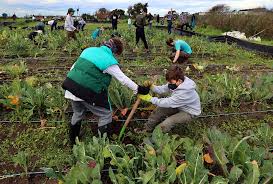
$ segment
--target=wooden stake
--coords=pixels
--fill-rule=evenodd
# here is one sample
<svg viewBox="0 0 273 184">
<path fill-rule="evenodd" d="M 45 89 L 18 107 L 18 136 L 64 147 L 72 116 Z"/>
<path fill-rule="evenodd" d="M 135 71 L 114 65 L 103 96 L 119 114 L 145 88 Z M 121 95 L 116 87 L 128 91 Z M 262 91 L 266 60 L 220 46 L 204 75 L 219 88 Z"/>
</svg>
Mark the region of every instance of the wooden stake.
<svg viewBox="0 0 273 184">
<path fill-rule="evenodd" d="M 138 106 L 140 103 L 141 99 L 139 98 L 138 97 L 134 105 L 133 106 L 131 111 L 125 122 L 125 123 L 122 128 L 120 132 L 118 140 L 120 141 L 123 136 L 124 133 L 126 128 L 127 127 L 135 112 L 138 107 Z"/>
</svg>

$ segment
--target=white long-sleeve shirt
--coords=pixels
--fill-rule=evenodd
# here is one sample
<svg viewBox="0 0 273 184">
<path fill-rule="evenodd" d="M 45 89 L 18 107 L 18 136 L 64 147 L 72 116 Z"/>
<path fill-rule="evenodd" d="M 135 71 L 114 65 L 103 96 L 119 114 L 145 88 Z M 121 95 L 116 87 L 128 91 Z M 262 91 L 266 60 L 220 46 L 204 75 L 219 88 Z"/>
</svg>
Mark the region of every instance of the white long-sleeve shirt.
<svg viewBox="0 0 273 184">
<path fill-rule="evenodd" d="M 66 31 L 73 31 L 77 28 L 74 27 L 74 21 L 72 16 L 68 14 L 66 17 L 65 22 L 65 26 L 64 27 Z"/>
<path fill-rule="evenodd" d="M 102 72 L 105 73 L 106 73 L 112 76 L 118 80 L 121 84 L 126 86 L 134 91 L 134 95 L 135 94 L 137 93 L 138 85 L 125 75 L 121 70 L 118 65 L 113 65 L 107 68 L 107 69 Z M 65 98 L 70 99 L 74 101 L 85 101 L 77 97 L 67 90 L 65 92 Z M 74 66 L 74 65 L 70 68 L 72 69 Z"/>
</svg>

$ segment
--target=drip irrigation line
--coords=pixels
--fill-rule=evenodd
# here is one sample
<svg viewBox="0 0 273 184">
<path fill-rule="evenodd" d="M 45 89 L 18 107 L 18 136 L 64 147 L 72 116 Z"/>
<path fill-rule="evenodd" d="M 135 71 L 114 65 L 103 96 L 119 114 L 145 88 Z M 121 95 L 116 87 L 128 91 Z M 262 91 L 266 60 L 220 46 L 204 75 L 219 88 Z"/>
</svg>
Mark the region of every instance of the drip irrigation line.
<svg viewBox="0 0 273 184">
<path fill-rule="evenodd" d="M 1 175 L 0 178 L 0 180 L 4 179 L 11 178 L 19 176 L 25 175 L 25 173 L 15 173 L 13 174 Z M 32 175 L 44 175 L 47 173 L 44 171 L 30 171 L 32 172 L 28 172 L 27 175 L 31 176 Z M 58 172 L 60 171 L 58 171 L 53 171 L 56 173 L 68 173 L 65 171 Z M 104 169 L 100 172 L 109 172 L 109 169 Z M 112 169 L 113 171 L 117 171 L 117 169 Z"/>
<path fill-rule="evenodd" d="M 225 116 L 232 116 L 254 114 L 263 113 L 267 113 L 272 112 L 273 114 L 273 109 L 267 109 L 269 110 L 252 111 L 240 112 L 222 113 L 215 114 L 201 115 L 195 117 L 194 119 L 197 119 L 202 118 L 200 119 L 207 118 L 211 118 Z M 2 120 L 0 123 L 21 123 L 21 121 L 14 121 Z M 141 119 L 135 118 L 137 119 L 135 119 L 130 120 L 136 122 L 141 121 L 148 121 L 148 119 Z M 66 121 L 57 121 L 56 121 L 51 120 L 46 122 L 50 123 L 63 123 Z M 91 123 L 96 123 L 99 121 L 95 120 L 87 120 L 84 122 Z M 41 123 L 41 121 L 39 120 L 36 120 L 32 121 L 27 122 L 29 123 Z M 114 122 L 124 122 L 127 120 L 117 120 Z"/>
</svg>

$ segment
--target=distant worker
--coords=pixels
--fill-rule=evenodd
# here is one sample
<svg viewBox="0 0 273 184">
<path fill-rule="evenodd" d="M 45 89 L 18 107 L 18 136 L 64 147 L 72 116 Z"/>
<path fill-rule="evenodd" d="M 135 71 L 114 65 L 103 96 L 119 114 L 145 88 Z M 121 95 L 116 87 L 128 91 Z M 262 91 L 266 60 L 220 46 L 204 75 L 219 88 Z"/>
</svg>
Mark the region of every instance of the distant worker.
<svg viewBox="0 0 273 184">
<path fill-rule="evenodd" d="M 15 21 L 17 17 L 15 14 L 15 12 L 12 17 L 13 20 Z"/>
<path fill-rule="evenodd" d="M 185 76 L 181 68 L 174 65 L 170 67 L 165 76 L 168 83 L 164 85 L 160 86 L 153 85 L 150 81 L 149 83 L 151 91 L 157 94 L 170 94 L 170 96 L 163 98 L 153 97 L 150 95 L 138 95 L 143 100 L 149 102 L 157 106 L 148 119 L 148 121 L 145 125 L 146 131 L 151 132 L 157 125 L 161 128 L 163 132 L 170 132 L 172 128 L 176 125 L 182 125 L 191 121 L 195 117 L 201 115 L 201 107 L 200 98 L 196 90 L 196 85 L 194 81 L 189 78 Z"/>
<path fill-rule="evenodd" d="M 158 26 L 160 21 L 160 18 L 159 13 L 156 17 L 156 26 Z"/>
<path fill-rule="evenodd" d="M 132 21 L 131 17 L 129 15 L 128 22 L 128 28 L 131 29 Z"/>
<path fill-rule="evenodd" d="M 181 30 L 180 34 L 182 35 L 183 30 L 189 30 L 188 29 L 188 27 L 191 31 L 192 29 L 192 27 L 189 20 L 190 19 L 188 15 L 187 14 L 187 13 L 182 12 L 179 18 L 180 18 L 181 26 Z M 185 26 L 185 29 L 184 28 Z"/>
<path fill-rule="evenodd" d="M 144 28 L 147 25 L 146 20 L 147 12 L 147 8 L 145 8 L 141 13 L 137 15 L 135 20 L 134 24 L 136 28 L 136 48 L 132 51 L 136 52 L 138 47 L 138 43 L 140 39 L 143 41 L 146 51 L 146 52 L 150 51 L 148 49 L 148 45 L 146 40 Z"/>
<path fill-rule="evenodd" d="M 195 28 L 196 24 L 196 18 L 194 13 L 191 18 L 191 30 Z"/>
<path fill-rule="evenodd" d="M 169 11 L 166 17 L 167 17 L 167 21 L 168 25 L 167 26 L 169 35 L 170 34 L 172 33 L 173 18 L 173 12 L 172 11 L 173 10 Z"/>
<path fill-rule="evenodd" d="M 65 21 L 65 25 L 64 27 L 67 32 L 67 36 L 70 41 L 71 37 L 72 39 L 77 40 L 76 35 L 77 30 L 75 26 L 74 28 L 74 21 L 73 17 L 72 17 L 75 11 L 74 9 L 70 8 L 69 7 Z"/>
<path fill-rule="evenodd" d="M 37 42 L 35 40 L 35 39 L 38 35 L 43 33 L 42 30 L 37 30 L 32 32 L 28 35 L 28 39 L 29 39 L 35 43 L 33 44 L 37 44 Z"/>
<path fill-rule="evenodd" d="M 179 16 L 180 31 L 180 35 L 182 35 L 184 26 L 187 24 L 187 18 L 185 13 L 183 11 Z"/>
<path fill-rule="evenodd" d="M 148 17 L 149 30 L 150 28 L 151 30 L 152 26 L 153 17 L 150 12 L 147 17 Z"/>
<path fill-rule="evenodd" d="M 112 28 L 113 30 L 117 30 L 118 19 L 118 15 L 114 12 L 112 16 L 111 15 Z"/>
<path fill-rule="evenodd" d="M 53 20 L 48 21 L 48 25 L 50 25 L 51 29 L 52 32 L 54 28 L 56 31 L 57 29 L 57 19 L 53 19 Z"/>
<path fill-rule="evenodd" d="M 42 18 L 36 26 L 36 30 L 41 30 L 44 34 L 45 32 L 45 26 L 44 19 L 43 20 Z"/>
<path fill-rule="evenodd" d="M 79 22 L 79 30 L 84 31 L 84 28 L 86 24 L 86 22 L 82 17 Z"/>
<path fill-rule="evenodd" d="M 178 59 L 182 61 L 183 62 L 187 62 L 188 58 L 191 56 L 192 52 L 192 50 L 189 44 L 183 40 L 177 40 L 175 41 L 171 38 L 169 38 L 166 42 L 167 45 L 174 48 L 175 52 L 172 55 L 174 58 L 172 62 L 175 63 L 179 60 Z"/>
<path fill-rule="evenodd" d="M 65 98 L 70 99 L 72 104 L 73 114 L 70 125 L 70 138 L 71 144 L 75 144 L 75 138 L 80 136 L 81 122 L 84 117 L 86 110 L 90 110 L 95 116 L 99 117 L 98 124 L 98 132 L 111 134 L 112 124 L 111 126 L 112 118 L 112 113 L 109 100 L 108 88 L 111 82 L 112 77 L 116 78 L 119 82 L 134 91 L 135 94 L 143 94 L 145 95 L 149 93 L 149 87 L 139 86 L 124 74 L 119 67 L 119 64 L 115 56 L 122 54 L 123 50 L 123 45 L 121 41 L 115 37 L 103 43 L 100 47 L 91 47 L 84 50 L 71 68 L 62 86 L 65 90 Z"/>
<path fill-rule="evenodd" d="M 102 33 L 104 29 L 103 27 L 96 27 L 98 28 L 93 31 L 91 36 L 93 40 L 96 40 Z"/>
</svg>

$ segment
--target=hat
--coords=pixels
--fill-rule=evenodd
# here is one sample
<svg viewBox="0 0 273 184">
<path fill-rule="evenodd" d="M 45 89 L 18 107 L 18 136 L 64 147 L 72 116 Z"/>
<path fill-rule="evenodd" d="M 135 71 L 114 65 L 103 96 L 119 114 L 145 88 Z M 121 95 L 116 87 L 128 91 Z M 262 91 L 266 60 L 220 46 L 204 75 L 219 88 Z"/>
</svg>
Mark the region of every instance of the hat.
<svg viewBox="0 0 273 184">
<path fill-rule="evenodd" d="M 76 11 L 72 8 L 69 8 L 68 11 L 68 13 L 73 12 L 74 12 Z"/>
</svg>

